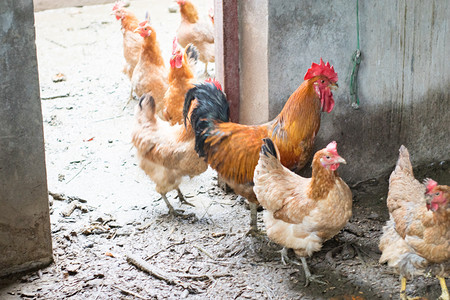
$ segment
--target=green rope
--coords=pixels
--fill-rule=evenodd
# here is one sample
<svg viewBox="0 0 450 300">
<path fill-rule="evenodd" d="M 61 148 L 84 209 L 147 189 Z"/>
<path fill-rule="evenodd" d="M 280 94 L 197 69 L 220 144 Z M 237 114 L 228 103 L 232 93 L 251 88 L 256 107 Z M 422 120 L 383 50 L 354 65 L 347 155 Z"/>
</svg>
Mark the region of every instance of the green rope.
<svg viewBox="0 0 450 300">
<path fill-rule="evenodd" d="M 357 76 L 359 68 L 359 66 L 361 62 L 360 39 L 359 38 L 359 0 L 356 0 L 356 19 L 357 41 L 357 50 L 353 53 L 352 57 L 353 67 L 350 80 L 350 89 L 351 101 L 351 105 L 354 109 L 358 109 L 360 104 L 359 98 L 357 92 L 358 88 L 357 83 Z"/>
</svg>

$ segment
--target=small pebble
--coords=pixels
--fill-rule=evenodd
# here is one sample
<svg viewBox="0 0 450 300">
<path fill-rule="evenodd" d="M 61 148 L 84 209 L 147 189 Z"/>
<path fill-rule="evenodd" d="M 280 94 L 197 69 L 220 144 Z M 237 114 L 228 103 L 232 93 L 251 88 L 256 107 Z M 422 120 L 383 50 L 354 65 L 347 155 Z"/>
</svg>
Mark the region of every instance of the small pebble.
<svg viewBox="0 0 450 300">
<path fill-rule="evenodd" d="M 179 6 L 177 5 L 172 5 L 168 7 L 169 14 L 170 13 L 176 13 L 178 10 Z"/>
</svg>

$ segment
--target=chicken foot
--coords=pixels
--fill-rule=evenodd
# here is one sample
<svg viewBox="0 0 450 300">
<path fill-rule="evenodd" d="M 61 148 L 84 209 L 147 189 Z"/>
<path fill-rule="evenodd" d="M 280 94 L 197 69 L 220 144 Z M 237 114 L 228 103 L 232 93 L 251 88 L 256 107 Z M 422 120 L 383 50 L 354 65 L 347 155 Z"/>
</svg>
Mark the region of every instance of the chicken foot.
<svg viewBox="0 0 450 300">
<path fill-rule="evenodd" d="M 162 198 L 166 204 L 169 210 L 169 214 L 173 216 L 184 218 L 189 218 L 193 216 L 195 216 L 196 215 L 192 213 L 187 215 L 182 213 L 180 213 L 184 211 L 178 212 L 180 211 L 175 210 L 168 200 L 165 194 L 161 194 Z"/>
<path fill-rule="evenodd" d="M 302 264 L 305 274 L 306 279 L 305 286 L 305 287 L 309 285 L 309 283 L 314 282 L 320 284 L 325 284 L 327 283 L 318 279 L 319 278 L 324 276 L 322 275 L 312 275 L 308 267 L 305 257 L 301 257 L 301 260 Z"/>
<path fill-rule="evenodd" d="M 438 299 L 439 300 L 450 300 L 449 292 L 445 281 L 445 278 L 440 276 L 436 276 L 438 279 L 440 283 L 441 287 L 442 293 Z"/>
<path fill-rule="evenodd" d="M 189 205 L 190 206 L 194 207 L 196 206 L 191 203 L 185 200 L 185 198 L 182 193 L 180 189 L 178 188 L 177 187 L 178 198 L 181 204 Z"/>
<path fill-rule="evenodd" d="M 326 284 L 326 282 L 317 279 L 324 276 L 322 275 L 312 275 L 309 269 L 305 258 L 301 256 L 301 260 L 302 264 L 301 265 L 298 261 L 289 259 L 288 254 L 288 248 L 284 247 L 283 248 L 283 249 L 279 251 L 281 255 L 281 260 L 284 265 L 288 263 L 290 263 L 298 266 L 302 266 L 304 270 L 305 276 L 306 278 L 305 287 L 309 285 L 310 282 L 313 282 L 321 284 Z"/>
<path fill-rule="evenodd" d="M 423 298 L 421 297 L 408 297 L 406 294 L 406 283 L 407 281 L 405 277 L 401 276 L 401 284 L 400 299 L 403 300 L 418 300 Z"/>
</svg>

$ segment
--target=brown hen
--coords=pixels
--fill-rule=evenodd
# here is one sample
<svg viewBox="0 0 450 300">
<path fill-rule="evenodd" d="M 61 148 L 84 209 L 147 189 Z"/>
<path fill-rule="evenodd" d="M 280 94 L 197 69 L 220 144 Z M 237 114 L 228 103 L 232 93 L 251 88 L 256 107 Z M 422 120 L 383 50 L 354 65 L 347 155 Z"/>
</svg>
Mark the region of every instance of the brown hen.
<svg viewBox="0 0 450 300">
<path fill-rule="evenodd" d="M 401 286 L 400 299 L 408 299 L 406 292 L 406 281 L 414 275 L 423 274 L 426 266 L 431 263 L 442 264 L 448 263 L 450 259 L 450 190 L 448 186 L 439 186 L 432 180 L 427 180 L 424 186 L 414 176 L 408 150 L 402 145 L 399 151 L 399 158 L 396 166 L 389 179 L 389 190 L 387 202 L 390 218 L 383 230 L 383 234 L 379 243 L 379 247 L 382 252 L 380 263 L 387 262 L 389 266 L 394 268 L 401 276 Z M 442 292 L 440 299 L 448 300 L 449 296 L 444 277 L 448 275 L 448 270 L 442 268 L 436 274 L 441 284 Z"/>
</svg>

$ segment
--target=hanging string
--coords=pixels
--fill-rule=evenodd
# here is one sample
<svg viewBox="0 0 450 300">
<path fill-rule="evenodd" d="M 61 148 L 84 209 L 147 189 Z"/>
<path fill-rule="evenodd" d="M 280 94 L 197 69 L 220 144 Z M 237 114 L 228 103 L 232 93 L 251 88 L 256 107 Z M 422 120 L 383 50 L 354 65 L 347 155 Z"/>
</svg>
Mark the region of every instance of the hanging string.
<svg viewBox="0 0 450 300">
<path fill-rule="evenodd" d="M 357 77 L 360 63 L 361 63 L 360 39 L 359 36 L 359 0 L 356 0 L 356 20 L 357 42 L 357 50 L 353 53 L 352 58 L 353 67 L 350 80 L 350 89 L 351 101 L 351 105 L 354 109 L 358 109 L 360 105 L 360 103 L 358 95 L 358 90 Z"/>
</svg>

